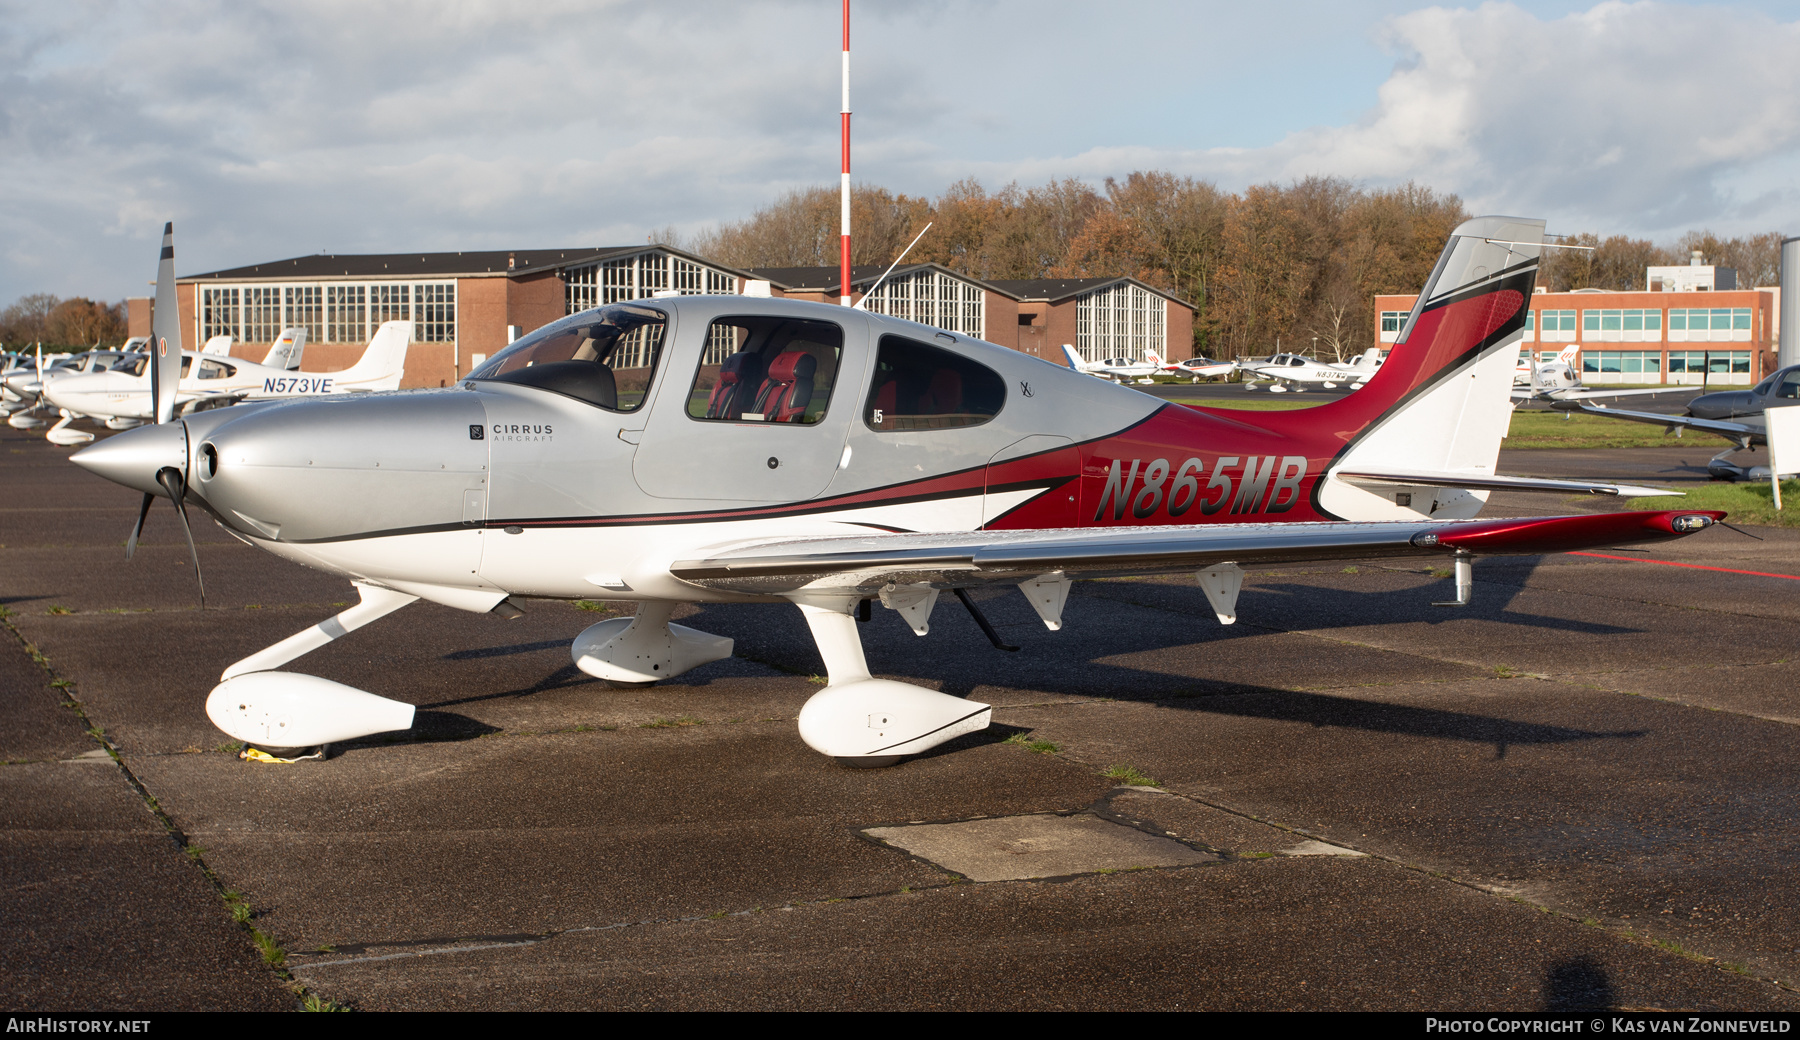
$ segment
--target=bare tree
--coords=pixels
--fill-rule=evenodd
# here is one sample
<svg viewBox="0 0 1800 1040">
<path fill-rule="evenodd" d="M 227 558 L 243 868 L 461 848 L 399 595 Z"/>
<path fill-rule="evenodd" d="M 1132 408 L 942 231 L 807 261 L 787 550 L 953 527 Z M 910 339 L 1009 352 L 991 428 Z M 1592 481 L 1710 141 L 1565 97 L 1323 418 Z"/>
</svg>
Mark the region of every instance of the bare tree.
<svg viewBox="0 0 1800 1040">
<path fill-rule="evenodd" d="M 49 316 L 62 301 L 55 294 L 37 293 L 24 296 L 0 313 L 0 341 L 12 347 L 39 342 L 51 341 L 48 325 Z"/>
</svg>

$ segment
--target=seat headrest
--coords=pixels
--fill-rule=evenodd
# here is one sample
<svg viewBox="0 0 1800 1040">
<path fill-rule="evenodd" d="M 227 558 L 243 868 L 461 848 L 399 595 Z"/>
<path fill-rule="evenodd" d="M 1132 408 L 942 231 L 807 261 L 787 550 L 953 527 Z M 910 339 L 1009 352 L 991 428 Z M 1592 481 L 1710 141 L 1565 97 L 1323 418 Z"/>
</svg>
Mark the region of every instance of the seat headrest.
<svg viewBox="0 0 1800 1040">
<path fill-rule="evenodd" d="M 785 351 L 770 364 L 768 377 L 772 380 L 785 383 L 812 377 L 816 371 L 817 361 L 812 355 L 798 351 Z"/>
</svg>

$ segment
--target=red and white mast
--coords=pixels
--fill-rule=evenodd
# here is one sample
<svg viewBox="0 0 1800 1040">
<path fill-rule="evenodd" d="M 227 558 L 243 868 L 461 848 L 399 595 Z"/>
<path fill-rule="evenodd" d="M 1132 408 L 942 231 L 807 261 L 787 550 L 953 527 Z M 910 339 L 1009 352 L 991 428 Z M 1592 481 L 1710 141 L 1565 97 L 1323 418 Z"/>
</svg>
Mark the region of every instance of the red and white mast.
<svg viewBox="0 0 1800 1040">
<path fill-rule="evenodd" d="M 850 128 L 851 114 L 849 98 L 850 19 L 850 0 L 842 0 L 842 94 L 841 117 L 841 206 L 840 225 L 841 229 L 840 274 L 840 305 L 851 305 L 851 223 L 850 146 Z"/>
</svg>

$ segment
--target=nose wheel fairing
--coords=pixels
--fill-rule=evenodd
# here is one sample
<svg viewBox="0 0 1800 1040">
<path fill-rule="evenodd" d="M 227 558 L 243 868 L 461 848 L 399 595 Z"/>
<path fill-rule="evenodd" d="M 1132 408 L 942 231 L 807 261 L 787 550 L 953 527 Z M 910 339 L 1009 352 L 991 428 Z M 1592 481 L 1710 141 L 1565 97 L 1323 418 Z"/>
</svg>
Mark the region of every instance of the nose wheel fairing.
<svg viewBox="0 0 1800 1040">
<path fill-rule="evenodd" d="M 574 641 L 570 650 L 574 664 L 584 673 L 611 682 L 634 684 L 655 682 L 677 676 L 695 667 L 731 656 L 735 641 L 668 622 L 676 603 L 664 601 L 644 601 L 634 617 L 608 619 L 587 628 Z"/>
</svg>

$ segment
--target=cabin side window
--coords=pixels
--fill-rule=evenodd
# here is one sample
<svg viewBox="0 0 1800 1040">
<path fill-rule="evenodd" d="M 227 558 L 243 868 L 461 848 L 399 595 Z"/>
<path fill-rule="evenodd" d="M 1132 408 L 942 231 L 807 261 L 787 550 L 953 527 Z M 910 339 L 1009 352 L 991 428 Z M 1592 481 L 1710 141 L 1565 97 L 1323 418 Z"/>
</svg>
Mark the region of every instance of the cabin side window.
<svg viewBox="0 0 1800 1040">
<path fill-rule="evenodd" d="M 688 398 L 687 412 L 693 419 L 747 423 L 817 424 L 826 414 L 842 358 L 844 333 L 836 323 L 774 316 L 723 317 L 713 321 Z"/>
<path fill-rule="evenodd" d="M 950 351 L 892 334 L 881 337 L 871 392 L 864 410 L 864 423 L 878 433 L 969 427 L 987 422 L 999 413 L 1005 402 L 1005 381 L 984 365 Z"/>
</svg>

